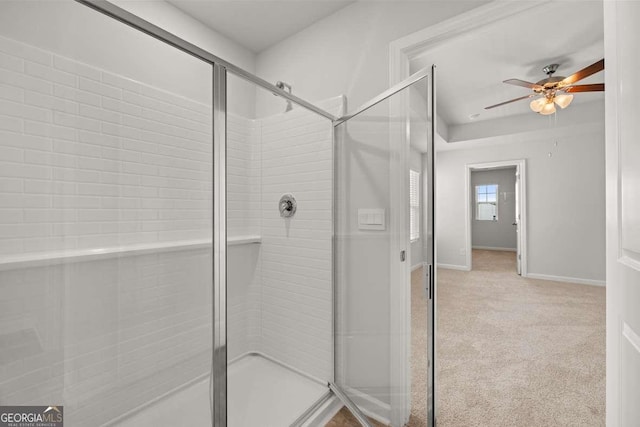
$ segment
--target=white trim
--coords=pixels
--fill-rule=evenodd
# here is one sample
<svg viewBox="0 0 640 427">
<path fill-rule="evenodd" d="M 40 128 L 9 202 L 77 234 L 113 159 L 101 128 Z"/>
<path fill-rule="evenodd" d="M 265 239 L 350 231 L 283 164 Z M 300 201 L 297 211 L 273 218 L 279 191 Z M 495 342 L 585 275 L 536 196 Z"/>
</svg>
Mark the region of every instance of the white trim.
<svg viewBox="0 0 640 427">
<path fill-rule="evenodd" d="M 453 270 L 466 271 L 470 271 L 469 267 L 464 265 L 447 264 L 439 263 L 438 262 L 437 267 L 438 268 Z"/>
<path fill-rule="evenodd" d="M 551 2 L 551 0 L 546 0 L 535 2 L 512 2 L 494 1 L 458 15 L 452 18 L 418 31 L 396 40 L 390 44 L 390 85 L 395 84 L 407 77 L 409 72 L 404 63 L 422 54 L 427 50 L 446 41 L 467 33 L 532 9 Z"/>
<path fill-rule="evenodd" d="M 517 168 L 519 173 L 520 205 L 520 215 L 518 239 L 520 239 L 521 273 L 522 277 L 527 276 L 527 208 L 526 159 L 515 159 L 510 160 L 469 164 L 465 164 L 465 241 L 466 255 L 465 264 L 469 272 L 472 268 L 472 248 L 471 223 L 473 217 L 471 203 L 471 170 L 489 169 L 512 166 Z"/>
<path fill-rule="evenodd" d="M 528 273 L 525 277 L 525 275 L 522 276 L 530 279 L 543 280 L 561 282 L 579 284 L 583 285 L 600 286 L 606 286 L 606 282 L 602 280 L 587 279 L 571 277 L 550 275 L 534 273 Z"/>
<path fill-rule="evenodd" d="M 472 249 L 484 250 L 497 251 L 516 252 L 517 252 L 517 248 L 508 248 L 498 247 L 478 246 L 472 246 Z"/>
<path fill-rule="evenodd" d="M 411 270 L 412 272 L 422 267 L 423 267 L 423 263 L 419 263 L 414 265 L 411 267 Z"/>
<path fill-rule="evenodd" d="M 515 2 L 493 1 L 447 20 L 393 41 L 389 47 L 389 88 L 409 77 L 410 73 L 410 60 L 416 57 L 427 49 L 453 38 L 485 26 L 551 2 L 551 0 L 542 0 L 538 2 Z M 395 408 L 397 399 L 392 399 L 394 410 L 393 422 L 403 426 L 408 420 L 408 413 L 411 404 L 403 396 L 410 396 L 411 372 L 406 365 L 404 370 L 398 371 L 392 362 L 391 382 L 399 385 L 400 393 L 392 395 L 404 400 L 403 408 Z M 404 358 L 404 364 L 409 366 L 410 348 L 411 344 L 410 335 L 410 321 L 406 314 L 410 311 L 410 292 L 401 287 L 399 291 L 392 294 L 400 299 L 404 298 L 408 308 L 406 313 L 398 312 L 395 308 L 400 304 L 392 304 L 390 315 L 392 324 L 401 324 L 404 330 L 404 345 L 397 346 L 401 349 L 401 359 Z M 395 117 L 403 117 L 403 106 L 392 104 L 390 110 Z M 404 413 L 406 420 L 396 423 L 396 415 L 398 410 Z M 437 395 L 437 377 L 434 377 L 434 395 Z M 432 116 L 430 105 L 428 115 L 430 120 L 438 120 Z M 434 256 L 434 262 L 437 266 L 437 247 Z M 437 408 L 434 403 L 434 416 L 437 420 Z M 392 254 L 398 249 L 393 242 L 392 247 Z M 391 228 L 394 233 L 401 231 L 396 228 Z M 433 294 L 437 297 L 437 285 Z M 397 378 L 401 374 L 407 378 Z M 434 324 L 434 340 L 436 331 Z M 408 161 L 405 166 L 408 170 Z"/>
<path fill-rule="evenodd" d="M 640 353 L 640 336 L 638 336 L 635 332 L 627 323 L 623 321 L 622 335 L 623 335 L 636 350 L 636 351 Z"/>
</svg>

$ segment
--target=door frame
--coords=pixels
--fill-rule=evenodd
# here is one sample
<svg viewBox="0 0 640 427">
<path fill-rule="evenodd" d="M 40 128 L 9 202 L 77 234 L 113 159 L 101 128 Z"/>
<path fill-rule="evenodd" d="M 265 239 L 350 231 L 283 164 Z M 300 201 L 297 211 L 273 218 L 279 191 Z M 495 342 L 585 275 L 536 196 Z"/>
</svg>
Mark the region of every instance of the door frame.
<svg viewBox="0 0 640 427">
<path fill-rule="evenodd" d="M 389 88 L 411 75 L 410 61 L 423 55 L 431 49 L 447 41 L 489 25 L 539 7 L 547 7 L 554 0 L 543 0 L 535 3 L 525 2 L 491 2 L 393 41 L 389 46 Z M 410 307 L 409 294 L 410 267 L 407 262 L 406 271 L 399 274 L 403 279 L 402 295 L 398 295 L 391 308 L 392 322 L 404 333 L 405 341 L 400 347 L 399 354 L 393 355 L 398 368 L 391 371 L 391 382 L 398 385 L 403 395 L 411 392 L 410 348 L 411 342 L 410 336 L 411 326 L 410 310 L 403 311 L 402 307 Z M 434 357 L 433 402 L 434 417 L 437 425 L 437 358 Z M 399 401 L 397 406 L 400 410 L 391 416 L 395 419 L 408 416 L 411 402 Z M 403 117 L 405 105 L 397 103 L 390 106 L 392 116 Z M 433 296 L 437 299 L 437 280 L 433 280 Z M 403 167 L 408 177 L 408 159 L 403 159 Z M 437 266 L 437 250 L 434 250 L 433 266 Z M 433 116 L 433 106 L 429 105 L 428 118 Z M 434 323 L 434 341 L 437 334 L 437 324 Z M 431 122 L 438 124 L 437 113 Z M 434 223 L 434 247 L 437 227 Z M 437 310 L 437 305 L 434 301 L 434 314 Z M 393 250 L 400 249 L 394 245 Z"/>
<path fill-rule="evenodd" d="M 521 276 L 526 278 L 527 274 L 527 227 L 526 202 L 527 198 L 526 189 L 526 163 L 525 159 L 511 160 L 469 164 L 465 165 L 465 198 L 466 202 L 465 217 L 465 252 L 466 259 L 465 270 L 469 272 L 472 268 L 472 228 L 473 214 L 470 201 L 472 196 L 471 173 L 473 171 L 509 167 L 515 167 L 520 178 L 516 182 L 519 188 L 519 203 L 520 219 L 518 225 L 518 247 L 520 248 Z"/>
</svg>

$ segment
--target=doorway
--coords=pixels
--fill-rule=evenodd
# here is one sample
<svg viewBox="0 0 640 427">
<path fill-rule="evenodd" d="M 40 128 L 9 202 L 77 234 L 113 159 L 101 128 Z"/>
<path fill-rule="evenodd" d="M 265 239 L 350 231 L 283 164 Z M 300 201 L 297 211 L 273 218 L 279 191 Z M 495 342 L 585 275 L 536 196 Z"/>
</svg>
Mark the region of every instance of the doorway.
<svg viewBox="0 0 640 427">
<path fill-rule="evenodd" d="M 525 159 L 466 165 L 466 198 L 467 202 L 466 215 L 466 266 L 469 271 L 473 269 L 473 258 L 474 250 L 515 252 L 515 269 L 519 275 L 526 276 L 527 247 L 526 232 L 526 190 Z"/>
</svg>

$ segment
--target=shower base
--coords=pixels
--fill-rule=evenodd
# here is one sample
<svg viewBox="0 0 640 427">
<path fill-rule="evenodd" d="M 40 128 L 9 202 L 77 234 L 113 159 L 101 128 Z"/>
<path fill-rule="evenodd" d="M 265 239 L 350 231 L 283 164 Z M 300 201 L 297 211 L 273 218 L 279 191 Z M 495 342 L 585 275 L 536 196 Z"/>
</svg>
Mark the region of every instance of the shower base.
<svg viewBox="0 0 640 427">
<path fill-rule="evenodd" d="M 259 354 L 249 354 L 230 364 L 228 368 L 228 427 L 287 427 L 327 392 L 327 386 L 315 380 L 311 379 Z M 113 425 L 128 427 L 155 427 L 185 425 L 194 426 L 204 426 L 211 425 L 209 401 L 209 380 L 206 378 L 167 396 Z"/>
</svg>

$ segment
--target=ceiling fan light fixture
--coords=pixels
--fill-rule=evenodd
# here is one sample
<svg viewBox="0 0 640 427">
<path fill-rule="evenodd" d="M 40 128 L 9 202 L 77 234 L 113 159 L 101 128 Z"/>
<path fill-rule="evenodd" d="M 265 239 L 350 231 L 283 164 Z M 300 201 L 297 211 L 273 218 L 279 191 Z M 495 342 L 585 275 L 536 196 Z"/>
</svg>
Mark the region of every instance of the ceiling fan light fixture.
<svg viewBox="0 0 640 427">
<path fill-rule="evenodd" d="M 563 95 L 558 95 L 554 98 L 554 102 L 563 109 L 567 107 L 571 103 L 573 99 L 573 95 L 569 94 L 561 94 Z"/>
<path fill-rule="evenodd" d="M 556 109 L 553 101 L 549 101 L 551 102 L 547 102 L 540 111 L 539 113 L 543 115 L 548 115 L 552 114 L 556 112 Z"/>
<path fill-rule="evenodd" d="M 541 97 L 531 101 L 530 106 L 531 110 L 537 113 L 539 113 L 544 107 L 547 103 L 547 99 L 545 97 Z"/>
</svg>

